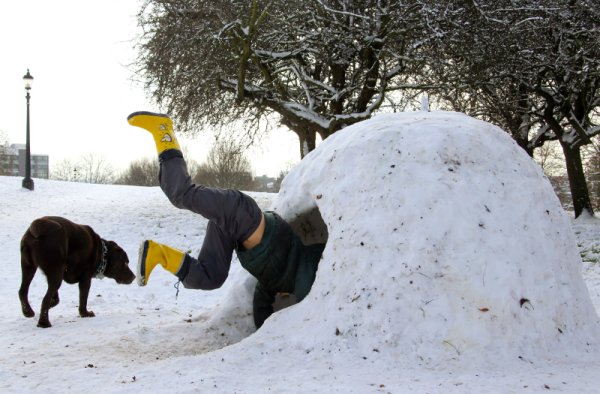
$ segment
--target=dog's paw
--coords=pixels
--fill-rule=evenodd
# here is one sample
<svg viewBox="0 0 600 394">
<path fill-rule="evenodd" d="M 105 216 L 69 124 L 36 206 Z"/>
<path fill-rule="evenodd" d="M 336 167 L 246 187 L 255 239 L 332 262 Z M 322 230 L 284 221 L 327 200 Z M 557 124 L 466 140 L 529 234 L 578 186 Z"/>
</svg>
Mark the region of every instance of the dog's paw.
<svg viewBox="0 0 600 394">
<path fill-rule="evenodd" d="M 52 326 L 48 320 L 40 320 L 37 325 L 38 327 L 43 328 L 48 328 Z"/>
<path fill-rule="evenodd" d="M 82 318 L 95 317 L 95 315 L 93 311 L 83 311 L 85 312 L 80 312 L 80 315 Z"/>
<path fill-rule="evenodd" d="M 35 316 L 35 312 L 30 308 L 29 309 L 25 308 L 22 308 L 22 312 L 25 317 L 30 318 Z"/>
</svg>

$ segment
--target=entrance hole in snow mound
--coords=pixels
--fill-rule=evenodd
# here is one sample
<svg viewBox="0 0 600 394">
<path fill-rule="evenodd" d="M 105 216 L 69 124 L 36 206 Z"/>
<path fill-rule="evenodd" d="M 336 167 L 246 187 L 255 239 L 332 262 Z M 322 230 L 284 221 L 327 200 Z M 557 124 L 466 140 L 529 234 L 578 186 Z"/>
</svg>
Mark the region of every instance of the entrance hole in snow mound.
<svg viewBox="0 0 600 394">
<path fill-rule="evenodd" d="M 327 227 L 317 206 L 313 207 L 313 208 L 301 213 L 294 215 L 292 219 L 286 220 L 294 232 L 301 240 L 306 245 L 318 243 L 327 243 L 328 233 Z M 273 305 L 274 311 L 276 312 L 298 303 L 294 294 L 278 294 Z"/>
<path fill-rule="evenodd" d="M 287 220 L 294 231 L 300 238 L 304 244 L 327 243 L 328 233 L 327 227 L 317 206 L 316 206 L 311 209 L 296 215 L 292 218 Z"/>
</svg>

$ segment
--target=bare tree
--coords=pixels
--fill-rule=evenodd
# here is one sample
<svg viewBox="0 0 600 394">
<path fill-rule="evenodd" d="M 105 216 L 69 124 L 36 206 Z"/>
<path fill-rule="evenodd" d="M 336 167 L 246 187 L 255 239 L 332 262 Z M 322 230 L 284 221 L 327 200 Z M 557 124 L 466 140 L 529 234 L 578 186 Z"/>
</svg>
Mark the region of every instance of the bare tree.
<svg viewBox="0 0 600 394">
<path fill-rule="evenodd" d="M 63 160 L 59 162 L 52 168 L 51 175 L 52 179 L 78 182 L 102 184 L 112 183 L 114 180 L 114 169 L 106 160 L 103 156 L 92 153 L 87 153 L 74 162 L 68 159 Z"/>
<path fill-rule="evenodd" d="M 80 174 L 82 182 L 98 184 L 103 184 L 112 183 L 114 180 L 114 174 L 115 172 L 111 165 L 106 160 L 103 156 L 92 153 L 84 154 L 79 162 L 79 168 L 78 170 Z"/>
<path fill-rule="evenodd" d="M 246 190 L 252 190 L 254 186 L 250 162 L 244 154 L 244 147 L 237 142 L 232 138 L 221 138 L 216 140 L 208 155 L 206 162 L 200 165 L 193 179 L 195 183 L 213 187 Z"/>
<path fill-rule="evenodd" d="M 596 210 L 600 208 L 600 137 L 597 136 L 592 139 L 592 143 L 585 146 L 582 150 L 582 155 L 584 159 L 586 176 L 589 185 L 592 204 Z"/>
<path fill-rule="evenodd" d="M 80 177 L 78 173 L 78 164 L 68 159 L 65 159 L 58 162 L 54 165 L 51 168 L 50 178 L 56 180 L 60 180 L 74 182 L 81 182 Z"/>
<path fill-rule="evenodd" d="M 0 130 L 0 153 L 6 153 L 7 150 L 9 145 L 9 139 L 7 133 L 2 130 Z"/>
<path fill-rule="evenodd" d="M 9 142 L 7 134 L 2 130 L 0 130 L 0 175 L 7 175 L 12 174 L 12 170 L 10 172 L 8 166 L 4 164 L 5 159 L 2 157 L 6 157 L 7 160 L 8 158 L 4 155 L 8 155 L 8 150 Z"/>
<path fill-rule="evenodd" d="M 116 182 L 117 184 L 121 184 L 143 186 L 159 186 L 159 181 L 158 177 L 160 166 L 159 161 L 155 157 L 140 159 L 129 164 L 128 168 L 123 173 Z"/>
<path fill-rule="evenodd" d="M 114 183 L 121 184 L 143 186 L 159 186 L 160 182 L 159 181 L 160 163 L 156 156 L 144 158 L 131 162 Z M 182 153 L 187 163 L 187 167 L 190 175 L 193 178 L 197 171 L 198 165 L 195 160 L 189 158 L 190 154 L 187 148 L 183 148 Z"/>
<path fill-rule="evenodd" d="M 139 47 L 138 72 L 146 81 L 146 86 L 158 103 L 165 106 L 189 132 L 195 126 L 207 124 L 221 126 L 239 119 L 245 120 L 249 134 L 257 130 L 256 123 L 273 115 L 298 136 L 301 157 L 314 148 L 317 133 L 324 139 L 341 128 L 368 118 L 381 107 L 391 92 L 415 88 L 412 77 L 422 67 L 421 48 L 426 39 L 421 17 L 423 2 L 416 0 L 389 1 L 373 0 L 297 0 L 275 1 L 247 0 L 146 0 L 137 18 L 144 31 Z"/>
<path fill-rule="evenodd" d="M 564 159 L 556 142 L 548 142 L 534 151 L 534 158 L 547 176 L 557 176 L 565 173 L 564 163 Z"/>
<path fill-rule="evenodd" d="M 597 1 L 581 0 L 528 0 L 517 2 L 509 0 L 486 0 L 465 3 L 443 0 L 432 5 L 429 21 L 438 38 L 431 47 L 439 50 L 429 69 L 440 84 L 440 94 L 458 108 L 473 115 L 489 120 L 506 128 L 520 145 L 532 156 L 534 148 L 541 146 L 547 141 L 555 140 L 561 143 L 576 217 L 586 210 L 593 213 L 583 167 L 580 148 L 591 142 L 590 138 L 599 133 L 598 116 L 600 112 L 600 15 Z"/>
</svg>

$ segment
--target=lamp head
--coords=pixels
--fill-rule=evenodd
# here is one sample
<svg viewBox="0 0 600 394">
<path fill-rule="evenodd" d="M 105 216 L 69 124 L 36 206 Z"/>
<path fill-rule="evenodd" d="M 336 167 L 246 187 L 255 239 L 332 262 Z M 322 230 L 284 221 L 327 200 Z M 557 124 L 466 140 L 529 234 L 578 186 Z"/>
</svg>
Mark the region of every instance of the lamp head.
<svg viewBox="0 0 600 394">
<path fill-rule="evenodd" d="M 24 86 L 25 84 L 25 88 L 28 92 L 30 90 L 32 86 L 33 78 L 30 73 L 28 68 L 27 73 L 27 74 L 23 76 Z"/>
</svg>

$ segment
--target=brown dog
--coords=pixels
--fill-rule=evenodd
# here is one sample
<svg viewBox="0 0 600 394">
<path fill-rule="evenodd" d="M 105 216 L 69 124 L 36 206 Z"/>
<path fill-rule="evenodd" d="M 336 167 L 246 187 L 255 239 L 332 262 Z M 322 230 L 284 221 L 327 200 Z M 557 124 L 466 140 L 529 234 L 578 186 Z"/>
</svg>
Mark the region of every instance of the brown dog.
<svg viewBox="0 0 600 394">
<path fill-rule="evenodd" d="M 95 313 L 87 310 L 87 301 L 92 278 L 110 277 L 120 284 L 131 284 L 136 275 L 128 268 L 128 257 L 124 250 L 114 242 L 101 239 L 90 226 L 77 224 L 61 217 L 43 217 L 33 221 L 22 238 L 20 247 L 21 253 L 22 280 L 19 292 L 19 297 L 24 316 L 32 318 L 35 314 L 28 301 L 29 287 L 38 267 L 43 271 L 47 278 L 48 288 L 42 302 L 38 327 L 51 327 L 48 314 L 50 308 L 56 306 L 59 302 L 58 292 L 63 280 L 70 284 L 79 283 L 79 313 L 81 317 L 93 317 Z"/>
</svg>

